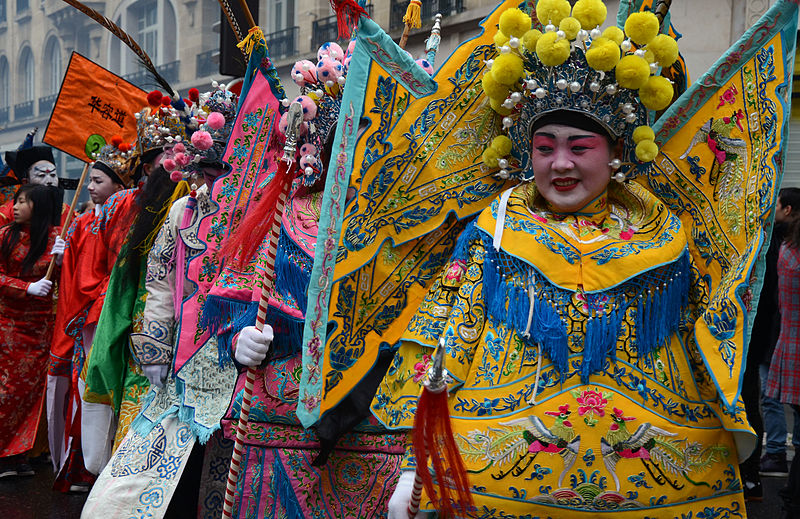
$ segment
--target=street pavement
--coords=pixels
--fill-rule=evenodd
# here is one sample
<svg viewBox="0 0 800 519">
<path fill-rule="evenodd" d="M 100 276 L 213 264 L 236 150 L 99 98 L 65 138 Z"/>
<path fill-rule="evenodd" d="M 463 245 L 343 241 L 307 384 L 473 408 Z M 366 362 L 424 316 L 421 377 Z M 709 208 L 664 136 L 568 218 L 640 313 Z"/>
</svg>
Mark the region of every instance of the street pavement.
<svg viewBox="0 0 800 519">
<path fill-rule="evenodd" d="M 36 476 L 0 479 L 0 519 L 78 519 L 87 494 L 65 494 L 53 491 L 52 486 L 54 478 L 51 464 L 39 464 L 35 466 Z M 781 504 L 777 493 L 786 483 L 786 478 L 767 477 L 762 479 L 764 490 L 764 500 L 760 502 L 751 502 L 747 504 L 747 517 L 751 519 L 781 519 Z"/>
</svg>

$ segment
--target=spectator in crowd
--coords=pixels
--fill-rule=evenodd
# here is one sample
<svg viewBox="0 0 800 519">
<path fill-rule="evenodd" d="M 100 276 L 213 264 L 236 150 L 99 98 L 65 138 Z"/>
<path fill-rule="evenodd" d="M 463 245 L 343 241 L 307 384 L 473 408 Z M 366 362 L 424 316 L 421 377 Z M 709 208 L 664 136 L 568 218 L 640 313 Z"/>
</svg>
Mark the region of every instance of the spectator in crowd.
<svg viewBox="0 0 800 519">
<path fill-rule="evenodd" d="M 0 422 L 0 477 L 34 475 L 26 454 L 35 443 L 44 400 L 49 348 L 53 327 L 52 281 L 45 277 L 52 255 L 63 255 L 63 242 L 56 244 L 58 231 L 61 195 L 56 187 L 28 184 L 19 188 L 13 200 L 13 222 L 0 228 L 0 381 L 0 414 L 3 418 Z"/>
</svg>

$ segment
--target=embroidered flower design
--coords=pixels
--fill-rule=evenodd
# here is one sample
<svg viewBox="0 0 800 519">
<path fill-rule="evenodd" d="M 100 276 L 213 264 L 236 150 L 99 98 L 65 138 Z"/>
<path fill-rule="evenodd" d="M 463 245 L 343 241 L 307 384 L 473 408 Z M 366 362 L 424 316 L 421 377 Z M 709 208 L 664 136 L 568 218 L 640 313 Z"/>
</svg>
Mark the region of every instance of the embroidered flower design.
<svg viewBox="0 0 800 519">
<path fill-rule="evenodd" d="M 593 413 L 600 417 L 605 416 L 605 411 L 604 409 L 608 402 L 601 394 L 593 390 L 585 390 L 581 396 L 576 399 L 579 404 L 578 413 L 581 417 L 587 413 Z"/>
<path fill-rule="evenodd" d="M 423 354 L 421 361 L 416 363 L 414 367 L 415 371 L 414 382 L 418 383 L 424 378 L 431 363 L 431 354 Z"/>
<path fill-rule="evenodd" d="M 457 260 L 452 262 L 446 274 L 445 279 L 454 283 L 459 283 L 461 280 L 466 269 L 466 263 L 462 260 Z"/>
<path fill-rule="evenodd" d="M 634 230 L 631 228 L 629 228 L 625 230 L 620 232 L 620 238 L 623 240 L 628 241 L 632 238 L 634 234 Z"/>
</svg>

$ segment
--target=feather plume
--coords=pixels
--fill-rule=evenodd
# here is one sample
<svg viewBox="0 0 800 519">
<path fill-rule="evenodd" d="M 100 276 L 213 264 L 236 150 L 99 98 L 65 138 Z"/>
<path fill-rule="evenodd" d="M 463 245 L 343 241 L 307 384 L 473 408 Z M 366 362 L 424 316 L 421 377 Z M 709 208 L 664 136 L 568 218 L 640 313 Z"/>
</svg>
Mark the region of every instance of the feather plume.
<svg viewBox="0 0 800 519">
<path fill-rule="evenodd" d="M 88 16 L 104 27 L 131 49 L 138 57 L 141 63 L 150 73 L 158 84 L 175 99 L 179 98 L 168 82 L 157 70 L 151 59 L 133 38 L 112 21 L 100 13 L 77 0 L 63 0 L 65 2 Z"/>
</svg>

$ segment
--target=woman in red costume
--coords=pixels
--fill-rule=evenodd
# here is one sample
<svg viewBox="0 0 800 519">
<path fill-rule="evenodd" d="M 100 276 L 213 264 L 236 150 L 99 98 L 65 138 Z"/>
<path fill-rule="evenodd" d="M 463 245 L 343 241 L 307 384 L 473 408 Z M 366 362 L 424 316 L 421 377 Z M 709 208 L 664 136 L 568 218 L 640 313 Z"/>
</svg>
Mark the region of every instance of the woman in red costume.
<svg viewBox="0 0 800 519">
<path fill-rule="evenodd" d="M 58 188 L 29 184 L 21 187 L 15 195 L 13 209 L 14 221 L 0 228 L 0 415 L 4 416 L 0 424 L 0 478 L 18 475 L 33 475 L 33 471 L 27 461 L 26 452 L 32 448 L 38 429 L 45 392 L 45 383 L 50 342 L 53 328 L 52 282 L 44 277 L 52 254 L 63 254 L 63 247 L 53 247 L 59 230 L 60 194 Z"/>
</svg>

